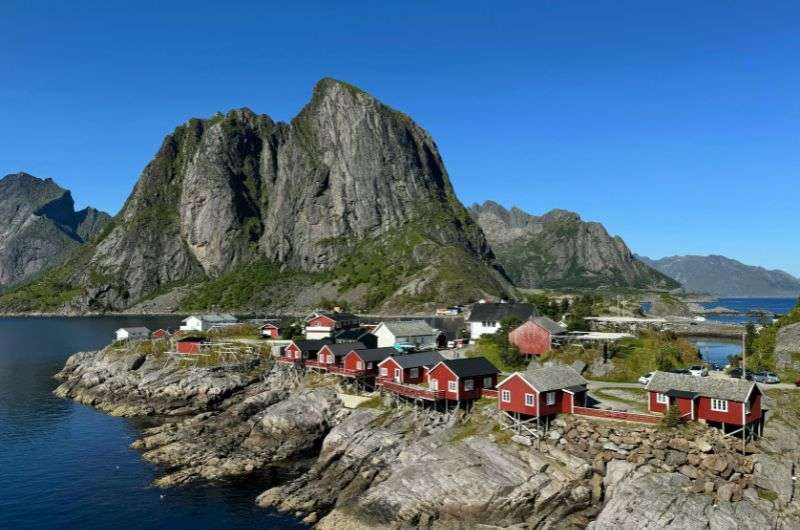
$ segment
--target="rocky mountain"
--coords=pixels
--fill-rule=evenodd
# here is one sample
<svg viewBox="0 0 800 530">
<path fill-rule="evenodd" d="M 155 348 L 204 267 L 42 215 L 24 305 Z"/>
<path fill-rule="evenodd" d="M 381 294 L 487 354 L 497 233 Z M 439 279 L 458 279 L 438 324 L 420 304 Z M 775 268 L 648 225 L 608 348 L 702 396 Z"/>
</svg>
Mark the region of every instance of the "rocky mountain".
<svg viewBox="0 0 800 530">
<path fill-rule="evenodd" d="M 357 88 L 329 78 L 317 83 L 310 101 L 290 123 L 282 123 L 244 108 L 204 119 L 191 119 L 166 137 L 153 161 L 147 165 L 129 198 L 104 235 L 63 266 L 50 272 L 42 281 L 60 294 L 43 297 L 26 288 L 0 299 L 0 309 L 88 311 L 139 309 L 264 308 L 283 309 L 315 306 L 323 298 L 348 301 L 357 307 L 410 307 L 423 302 L 453 302 L 506 293 L 510 286 L 499 267 L 481 231 L 455 196 L 445 166 L 431 136 L 409 118 Z"/>
<path fill-rule="evenodd" d="M 517 208 L 507 209 L 492 201 L 470 206 L 470 213 L 483 230 L 499 261 L 517 286 L 531 288 L 603 288 L 674 289 L 679 284 L 636 259 L 621 238 L 610 236 L 601 223 L 585 222 L 575 213 L 563 210 L 553 210 L 541 216 L 531 215 Z"/>
<path fill-rule="evenodd" d="M 75 211 L 73 199 L 69 191 L 60 187 L 51 179 L 40 179 L 25 173 L 8 174 L 0 180 L 0 287 L 6 287 L 20 282 L 53 265 L 64 257 L 65 253 L 90 239 L 100 232 L 110 219 L 110 215 L 92 208 Z"/>
<path fill-rule="evenodd" d="M 716 255 L 702 256 L 689 255 L 665 257 L 655 260 L 640 256 L 641 260 L 682 284 L 687 292 L 708 293 L 723 297 L 795 297 L 800 295 L 800 279 L 780 270 L 768 270 L 761 267 L 746 265 L 738 261 L 722 256 Z"/>
</svg>

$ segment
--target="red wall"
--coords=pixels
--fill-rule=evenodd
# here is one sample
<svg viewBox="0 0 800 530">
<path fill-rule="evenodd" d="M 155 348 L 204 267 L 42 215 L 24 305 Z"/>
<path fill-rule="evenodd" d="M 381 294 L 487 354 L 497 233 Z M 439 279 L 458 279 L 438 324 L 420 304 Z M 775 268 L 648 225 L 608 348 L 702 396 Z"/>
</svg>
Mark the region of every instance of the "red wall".
<svg viewBox="0 0 800 530">
<path fill-rule="evenodd" d="M 285 348 L 286 357 L 290 357 L 294 359 L 298 359 L 297 355 L 300 351 L 298 347 L 293 343 L 292 343 Z"/>
<path fill-rule="evenodd" d="M 711 399 L 702 396 L 697 399 L 696 418 L 711 421 L 728 423 L 742 425 L 742 411 L 743 403 L 728 400 L 728 412 L 719 412 L 711 410 Z"/>
<path fill-rule="evenodd" d="M 279 329 L 273 326 L 269 326 L 262 328 L 261 333 L 262 331 L 262 336 L 267 335 L 268 335 L 273 338 L 277 338 L 279 335 Z"/>
<path fill-rule="evenodd" d="M 310 327 L 334 327 L 336 323 L 334 320 L 325 316 L 318 316 L 308 321 L 307 326 Z"/>
<path fill-rule="evenodd" d="M 197 342 L 187 341 L 178 341 L 176 344 L 176 349 L 178 353 L 191 354 L 196 354 L 200 353 L 201 347 L 201 343 Z"/>
<path fill-rule="evenodd" d="M 649 410 L 653 412 L 664 413 L 667 411 L 668 405 L 664 404 L 657 403 L 656 396 L 657 392 L 653 391 L 649 391 L 649 400 L 650 406 Z"/>
<path fill-rule="evenodd" d="M 491 374 L 468 377 L 458 380 L 458 393 L 449 391 L 449 382 L 458 379 L 444 364 L 439 364 L 431 370 L 428 379 L 436 379 L 438 382 L 438 389 L 445 392 L 446 399 L 451 400 L 466 400 L 479 399 L 481 396 L 481 390 L 483 387 L 484 377 L 492 377 L 491 385 L 485 388 L 494 388 L 496 384 L 496 374 Z M 473 390 L 465 390 L 465 383 L 469 380 L 473 381 Z"/>
<path fill-rule="evenodd" d="M 415 378 L 411 377 L 410 373 L 412 369 L 410 368 L 402 369 L 401 378 L 401 383 L 423 383 L 427 382 L 428 370 L 423 367 L 418 367 L 418 376 Z M 393 381 L 394 381 L 394 370 L 401 367 L 392 359 L 388 359 L 382 366 L 388 369 L 388 373 L 386 377 Z"/>
<path fill-rule="evenodd" d="M 317 353 L 317 358 L 320 363 L 327 365 L 336 365 L 336 359 L 332 352 L 331 352 L 327 346 L 323 346 Z M 333 363 L 330 363 L 328 356 L 333 356 Z"/>
<path fill-rule="evenodd" d="M 509 341 L 518 348 L 521 353 L 531 355 L 540 355 L 547 352 L 551 349 L 551 338 L 550 333 L 538 325 L 531 321 L 527 321 L 512 331 L 509 335 Z"/>
<path fill-rule="evenodd" d="M 500 409 L 509 412 L 516 412 L 527 415 L 535 416 L 537 412 L 536 405 L 536 400 L 537 392 L 524 381 L 520 376 L 516 375 L 507 380 L 498 387 L 498 401 Z M 525 406 L 524 393 L 529 393 L 534 395 L 534 406 Z M 502 401 L 502 390 L 511 390 L 511 402 L 507 403 Z"/>
</svg>

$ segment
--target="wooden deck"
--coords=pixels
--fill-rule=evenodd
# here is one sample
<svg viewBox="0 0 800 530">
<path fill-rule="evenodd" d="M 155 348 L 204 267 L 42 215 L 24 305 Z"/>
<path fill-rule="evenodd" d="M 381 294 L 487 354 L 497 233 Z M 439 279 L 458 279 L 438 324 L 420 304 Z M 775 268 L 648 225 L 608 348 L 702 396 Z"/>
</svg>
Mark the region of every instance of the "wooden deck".
<svg viewBox="0 0 800 530">
<path fill-rule="evenodd" d="M 386 390 L 395 394 L 414 399 L 421 399 L 431 401 L 436 401 L 445 399 L 445 391 L 434 391 L 424 387 L 417 385 L 397 383 L 387 378 L 378 378 L 377 385 L 382 387 Z"/>
</svg>

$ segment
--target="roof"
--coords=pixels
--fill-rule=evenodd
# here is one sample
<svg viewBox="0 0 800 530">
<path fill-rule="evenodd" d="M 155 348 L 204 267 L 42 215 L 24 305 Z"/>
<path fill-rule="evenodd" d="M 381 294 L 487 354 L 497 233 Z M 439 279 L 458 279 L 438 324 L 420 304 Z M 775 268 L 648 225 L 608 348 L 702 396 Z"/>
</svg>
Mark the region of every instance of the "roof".
<svg viewBox="0 0 800 530">
<path fill-rule="evenodd" d="M 683 390 L 670 390 L 665 393 L 670 397 L 693 399 L 700 395 L 696 392 L 689 391 Z"/>
<path fill-rule="evenodd" d="M 689 375 L 657 371 L 645 388 L 649 391 L 664 393 L 672 391 L 681 391 L 698 394 L 705 397 L 744 402 L 749 395 L 755 382 L 732 378 L 721 379 L 710 377 L 700 377 Z"/>
<path fill-rule="evenodd" d="M 554 365 L 523 372 L 518 372 L 514 375 L 519 375 L 539 392 L 546 392 L 561 389 L 568 389 L 574 392 L 578 388 L 583 391 L 588 382 L 570 366 L 560 365 Z"/>
<path fill-rule="evenodd" d="M 412 368 L 424 366 L 434 366 L 445 359 L 437 352 L 421 352 L 417 353 L 404 355 L 398 355 L 394 357 L 394 361 L 402 368 Z"/>
<path fill-rule="evenodd" d="M 515 317 L 522 321 L 524 321 L 536 316 L 537 312 L 535 308 L 532 304 L 511 302 L 513 303 L 480 303 L 473 305 L 468 321 L 473 322 L 485 322 L 490 321 L 499 322 L 510 317 Z"/>
<path fill-rule="evenodd" d="M 547 331 L 552 335 L 556 335 L 565 333 L 566 331 L 563 327 L 551 319 L 545 316 L 540 317 L 536 317 L 529 319 L 534 323 Z"/>
<path fill-rule="evenodd" d="M 339 321 L 354 320 L 358 320 L 357 316 L 351 313 L 343 312 L 316 312 L 308 319 L 310 320 L 319 316 L 324 316 L 338 322 Z"/>
<path fill-rule="evenodd" d="M 335 334 L 334 337 L 336 341 L 355 341 L 365 335 L 369 332 L 367 328 L 360 327 L 358 328 L 354 328 L 343 330 Z"/>
<path fill-rule="evenodd" d="M 177 339 L 177 342 L 199 342 L 203 343 L 208 341 L 209 340 L 205 337 L 197 336 L 187 336 Z"/>
<path fill-rule="evenodd" d="M 405 321 L 385 321 L 380 324 L 384 326 L 396 337 L 419 336 L 435 335 L 436 331 L 426 322 L 423 320 L 409 320 Z"/>
<path fill-rule="evenodd" d="M 471 358 L 447 359 L 441 362 L 448 367 L 457 377 L 469 377 L 496 374 L 500 372 L 489 360 L 484 357 L 473 357 Z"/>
<path fill-rule="evenodd" d="M 150 334 L 150 330 L 148 328 L 144 327 L 125 327 L 117 330 L 117 332 L 121 331 L 125 331 L 131 334 L 144 333 Z"/>
<path fill-rule="evenodd" d="M 313 350 L 317 351 L 323 347 L 327 345 L 332 345 L 330 339 L 299 339 L 292 342 L 302 351 L 309 351 Z"/>
<path fill-rule="evenodd" d="M 238 322 L 237 318 L 230 314 L 208 313 L 210 314 L 196 315 L 191 315 L 181 322 L 186 322 L 190 318 L 194 317 L 208 322 L 226 323 L 227 322 Z"/>
<path fill-rule="evenodd" d="M 345 355 L 353 350 L 358 350 L 366 348 L 364 344 L 357 342 L 353 343 L 327 344 L 327 349 L 336 357 L 340 357 Z"/>
<path fill-rule="evenodd" d="M 261 326 L 262 329 L 266 327 L 270 327 L 278 329 L 280 329 L 279 323 L 275 322 L 264 322 Z"/>
<path fill-rule="evenodd" d="M 364 349 L 357 350 L 357 355 L 363 360 L 367 362 L 381 361 L 391 356 L 396 355 L 399 353 L 395 348 L 391 347 L 382 347 L 384 348 Z"/>
</svg>

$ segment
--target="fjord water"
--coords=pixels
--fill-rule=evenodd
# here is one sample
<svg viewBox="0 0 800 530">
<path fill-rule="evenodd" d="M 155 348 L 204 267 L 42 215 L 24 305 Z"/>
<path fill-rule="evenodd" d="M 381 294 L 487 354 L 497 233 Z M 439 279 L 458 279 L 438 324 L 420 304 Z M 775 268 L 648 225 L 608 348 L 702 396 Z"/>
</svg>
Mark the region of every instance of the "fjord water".
<svg viewBox="0 0 800 530">
<path fill-rule="evenodd" d="M 704 307 L 708 309 L 719 306 L 745 313 L 749 311 L 758 310 L 766 310 L 781 315 L 788 313 L 797 303 L 799 299 L 793 298 L 720 298 L 712 302 L 703 304 Z M 708 315 L 707 319 L 727 323 L 745 323 L 751 321 L 757 323 L 760 321 L 760 317 L 755 315 L 738 314 L 736 315 Z"/>
<path fill-rule="evenodd" d="M 264 487 L 245 483 L 206 484 L 163 490 L 149 486 L 160 470 L 142 460 L 140 454 L 127 446 L 139 435 L 143 423 L 109 416 L 77 403 L 56 398 L 51 392 L 58 383 L 52 378 L 71 353 L 100 348 L 111 340 L 115 329 L 125 326 L 144 325 L 152 329 L 163 326 L 176 327 L 178 318 L 134 317 L 98 317 L 94 318 L 0 318 L 0 529 L 79 529 L 86 530 L 112 528 L 154 529 L 257 528 L 302 528 L 295 520 L 270 513 L 255 506 L 254 498 Z"/>
</svg>

